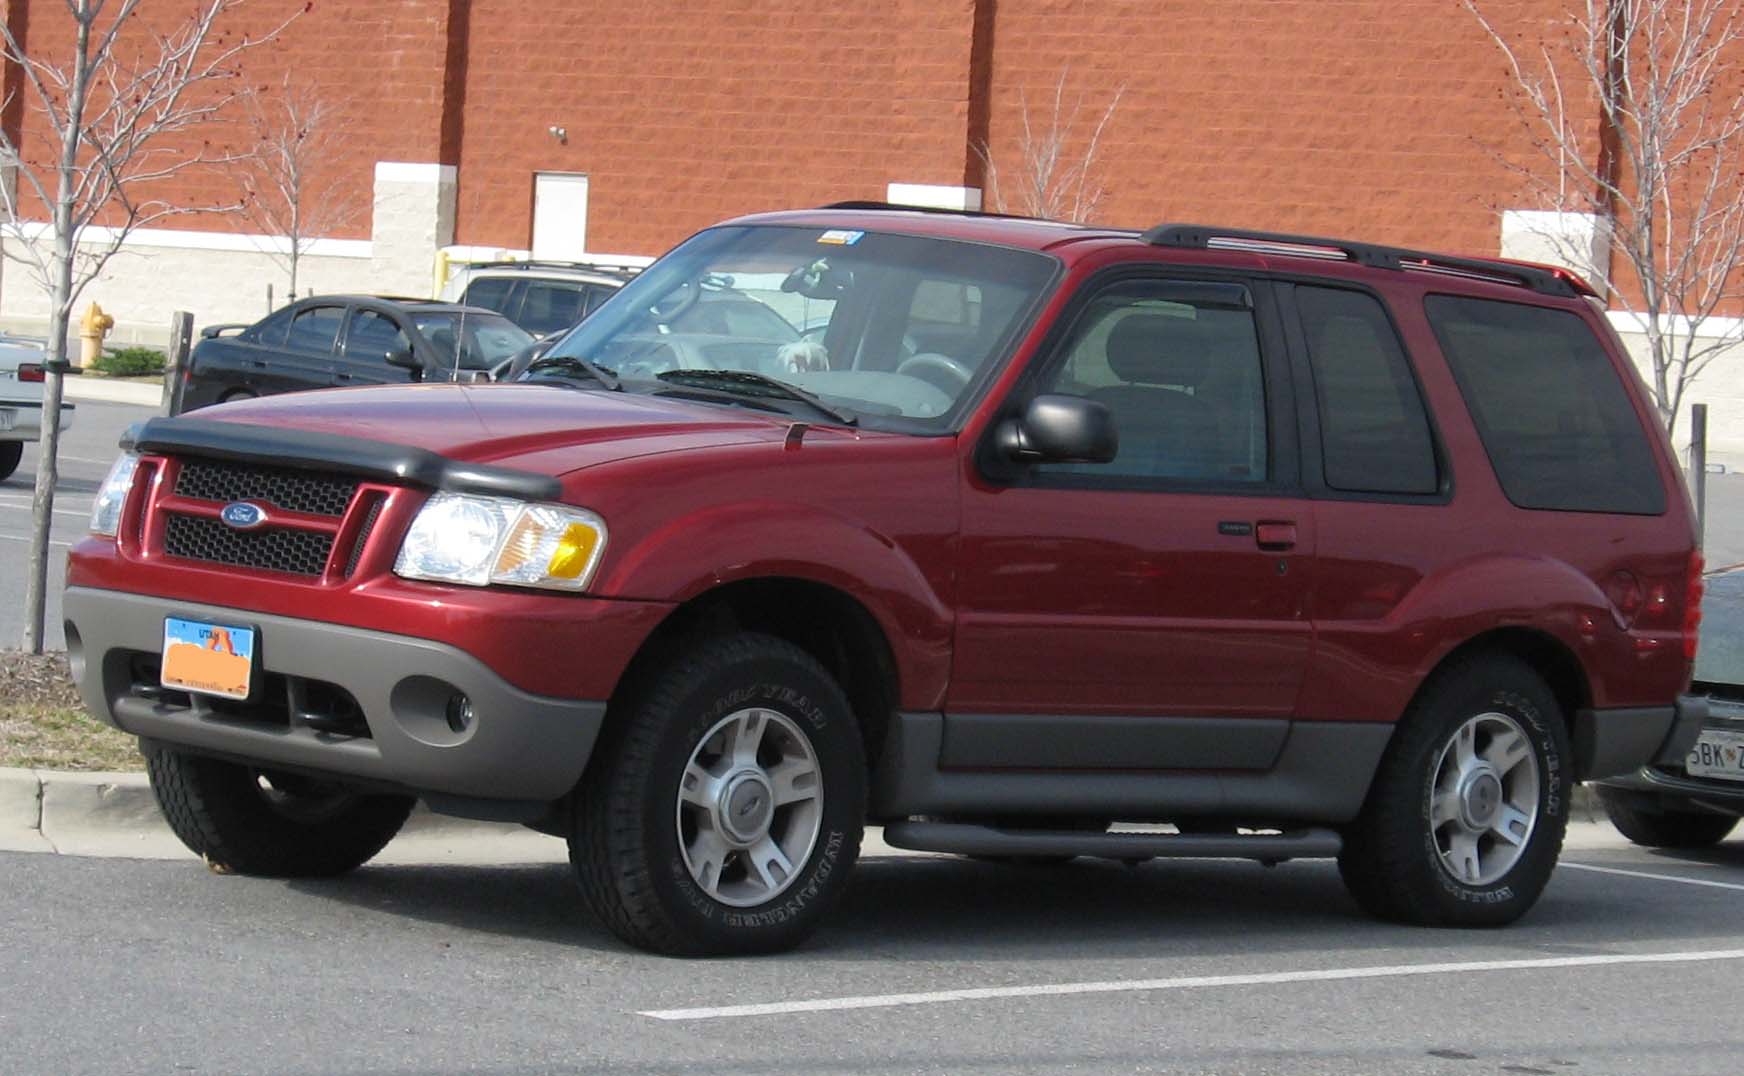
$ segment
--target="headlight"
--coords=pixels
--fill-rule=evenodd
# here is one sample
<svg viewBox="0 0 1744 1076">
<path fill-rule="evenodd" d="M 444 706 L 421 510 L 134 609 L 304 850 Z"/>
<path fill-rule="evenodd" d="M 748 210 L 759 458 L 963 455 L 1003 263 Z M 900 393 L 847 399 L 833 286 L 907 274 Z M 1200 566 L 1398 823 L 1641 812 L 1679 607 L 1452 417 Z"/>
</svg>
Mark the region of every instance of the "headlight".
<svg viewBox="0 0 1744 1076">
<path fill-rule="evenodd" d="M 119 518 L 136 471 L 138 460 L 137 455 L 131 452 L 123 452 L 112 465 L 93 503 L 89 529 L 93 534 L 114 536 L 118 530 Z"/>
<path fill-rule="evenodd" d="M 491 583 L 579 591 L 589 586 L 606 543 L 606 526 L 599 516 L 584 509 L 552 504 L 531 504 L 507 498 L 437 493 L 420 510 L 403 542 L 394 569 L 401 577 L 483 586 Z"/>
</svg>

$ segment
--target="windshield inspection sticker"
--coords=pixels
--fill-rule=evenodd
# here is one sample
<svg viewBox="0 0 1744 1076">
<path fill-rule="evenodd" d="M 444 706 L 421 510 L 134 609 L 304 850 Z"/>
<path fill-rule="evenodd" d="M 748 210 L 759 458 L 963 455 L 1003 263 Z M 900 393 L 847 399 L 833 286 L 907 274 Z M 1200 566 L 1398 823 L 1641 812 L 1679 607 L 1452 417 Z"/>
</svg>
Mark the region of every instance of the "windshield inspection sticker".
<svg viewBox="0 0 1744 1076">
<path fill-rule="evenodd" d="M 855 245 L 863 238 L 865 232 L 856 230 L 837 230 L 833 229 L 825 232 L 817 238 L 817 243 L 832 245 Z"/>
</svg>

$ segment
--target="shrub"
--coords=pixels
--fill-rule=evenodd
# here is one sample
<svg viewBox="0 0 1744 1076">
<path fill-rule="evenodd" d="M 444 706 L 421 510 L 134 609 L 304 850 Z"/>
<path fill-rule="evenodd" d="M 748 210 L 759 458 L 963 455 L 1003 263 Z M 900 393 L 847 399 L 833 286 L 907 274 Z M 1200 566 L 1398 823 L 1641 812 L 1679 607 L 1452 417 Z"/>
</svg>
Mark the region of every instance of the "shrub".
<svg viewBox="0 0 1744 1076">
<path fill-rule="evenodd" d="M 95 359 L 92 365 L 95 370 L 115 376 L 138 376 L 162 374 L 165 366 L 165 357 L 162 352 L 148 347 L 134 346 L 107 352 Z"/>
</svg>

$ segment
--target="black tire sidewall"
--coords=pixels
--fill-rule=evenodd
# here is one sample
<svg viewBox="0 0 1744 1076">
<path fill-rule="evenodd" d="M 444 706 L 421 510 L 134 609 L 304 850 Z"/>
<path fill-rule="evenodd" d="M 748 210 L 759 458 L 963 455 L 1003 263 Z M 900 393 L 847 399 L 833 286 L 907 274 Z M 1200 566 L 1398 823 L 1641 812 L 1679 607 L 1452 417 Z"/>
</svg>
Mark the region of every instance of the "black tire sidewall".
<svg viewBox="0 0 1744 1076">
<path fill-rule="evenodd" d="M 1474 675 L 1450 679 L 1428 708 L 1414 763 L 1418 777 L 1415 790 L 1414 825 L 1426 887 L 1441 921 L 1459 924 L 1500 924 L 1514 920 L 1536 901 L 1555 867 L 1567 821 L 1570 791 L 1568 737 L 1554 699 L 1534 674 L 1511 661 L 1476 665 Z M 1538 815 L 1524 853 L 1502 878 L 1486 886 L 1471 886 L 1453 877 L 1443 864 L 1430 821 L 1430 802 L 1442 751 L 1458 729 L 1468 720 L 1490 711 L 1510 717 L 1527 736 L 1539 769 Z"/>
<path fill-rule="evenodd" d="M 754 953 L 789 948 L 810 933 L 844 888 L 858 852 L 864 823 L 866 773 L 859 732 L 842 690 L 806 656 L 778 640 L 740 636 L 714 660 L 705 662 L 675 692 L 654 692 L 655 704 L 637 717 L 657 725 L 651 753 L 643 773 L 616 775 L 631 778 L 643 811 L 639 837 L 653 894 L 674 933 L 670 950 L 689 953 Z M 742 908 L 717 902 L 692 879 L 683 859 L 678 829 L 677 798 L 684 769 L 705 734 L 728 715 L 752 707 L 769 709 L 787 717 L 804 734 L 818 760 L 822 810 L 819 832 L 794 882 L 766 904 Z M 633 856 L 637 850 L 613 849 Z"/>
<path fill-rule="evenodd" d="M 22 459 L 24 442 L 20 441 L 0 441 L 0 482 L 8 479 L 14 474 Z"/>
</svg>

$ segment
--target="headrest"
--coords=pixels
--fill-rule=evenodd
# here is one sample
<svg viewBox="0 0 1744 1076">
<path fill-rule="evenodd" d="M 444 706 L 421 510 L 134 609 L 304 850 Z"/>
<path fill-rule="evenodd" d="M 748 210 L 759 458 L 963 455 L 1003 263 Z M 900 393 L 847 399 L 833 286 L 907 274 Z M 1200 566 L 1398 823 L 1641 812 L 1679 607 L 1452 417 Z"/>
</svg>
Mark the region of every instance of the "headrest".
<svg viewBox="0 0 1744 1076">
<path fill-rule="evenodd" d="M 1212 356 L 1212 349 L 1221 343 L 1227 343 L 1227 335 L 1198 320 L 1159 314 L 1133 314 L 1121 320 L 1110 333 L 1106 345 L 1106 355 L 1109 366 L 1117 376 L 1130 383 L 1191 386 L 1196 387 L 1202 379 Z"/>
</svg>

